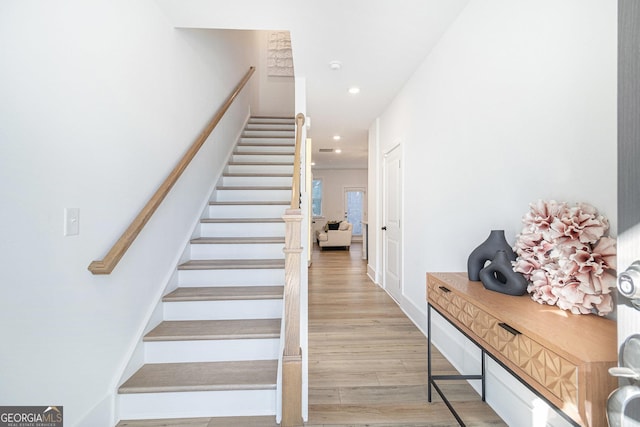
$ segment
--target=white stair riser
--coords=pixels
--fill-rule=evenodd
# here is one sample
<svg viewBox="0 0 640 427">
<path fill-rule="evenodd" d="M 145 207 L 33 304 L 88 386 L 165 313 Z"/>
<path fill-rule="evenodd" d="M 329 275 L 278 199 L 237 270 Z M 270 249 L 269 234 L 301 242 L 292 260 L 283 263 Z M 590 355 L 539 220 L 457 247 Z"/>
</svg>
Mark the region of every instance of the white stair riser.
<svg viewBox="0 0 640 427">
<path fill-rule="evenodd" d="M 211 340 L 175 341 L 148 341 L 144 343 L 145 353 L 145 363 L 179 363 L 202 362 L 233 361 L 264 360 L 273 360 L 278 358 L 280 342 L 279 337 L 270 339 L 245 339 Z"/>
<path fill-rule="evenodd" d="M 295 131 L 295 124 L 291 123 L 261 123 L 249 122 L 245 128 L 245 129 L 250 130 L 265 130 L 263 129 L 274 130 L 272 129 L 291 131 Z"/>
<path fill-rule="evenodd" d="M 277 204 L 279 205 L 210 205 L 208 212 L 209 218 L 281 218 L 288 207 L 287 205 Z"/>
<path fill-rule="evenodd" d="M 120 415 L 120 419 L 149 419 L 236 416 L 276 415 L 276 390 L 231 390 L 229 391 L 176 392 L 156 393 L 135 393 L 119 395 L 118 400 Z"/>
<path fill-rule="evenodd" d="M 284 259 L 284 243 L 262 244 L 203 244 L 199 243 L 190 245 L 191 259 L 194 260 L 219 259 Z"/>
<path fill-rule="evenodd" d="M 248 124 L 268 123 L 271 124 L 286 124 L 291 125 L 295 124 L 295 118 L 279 117 L 251 117 L 248 122 Z"/>
<path fill-rule="evenodd" d="M 285 200 L 291 197 L 291 190 L 218 190 L 216 192 L 216 200 L 225 202 L 232 201 L 276 201 Z"/>
<path fill-rule="evenodd" d="M 284 222 L 271 222 L 269 223 L 201 223 L 201 237 L 264 237 L 285 236 L 285 226 Z"/>
<path fill-rule="evenodd" d="M 227 172 L 234 173 L 263 173 L 267 174 L 280 173 L 284 173 L 293 174 L 293 164 L 289 165 L 261 165 L 243 164 L 238 165 L 227 165 Z"/>
<path fill-rule="evenodd" d="M 282 299 L 273 299 L 271 300 L 244 300 L 222 301 L 201 301 L 163 302 L 164 319 L 172 321 L 183 320 L 229 320 L 252 319 L 274 319 L 281 318 L 282 314 Z"/>
<path fill-rule="evenodd" d="M 276 163 L 293 163 L 294 159 L 294 155 L 288 154 L 236 154 L 232 155 L 232 162 L 253 162 Z"/>
<path fill-rule="evenodd" d="M 226 186 L 286 186 L 291 187 L 292 183 L 292 177 L 288 176 L 276 177 L 263 176 L 265 177 L 243 176 L 239 176 L 235 177 L 231 176 L 224 176 L 221 185 Z"/>
<path fill-rule="evenodd" d="M 295 146 L 295 137 L 275 137 L 267 138 L 263 137 L 261 138 L 246 136 L 240 138 L 241 143 L 259 144 L 270 145 L 274 145 L 272 144 L 279 145 L 285 144 L 288 146 Z"/>
<path fill-rule="evenodd" d="M 178 273 L 178 279 L 181 287 L 231 286 L 249 286 L 272 285 L 279 286 L 284 284 L 284 269 L 254 269 L 252 270 L 180 270 Z"/>
<path fill-rule="evenodd" d="M 253 130 L 245 130 L 242 135 L 242 137 L 272 137 L 291 138 L 295 138 L 295 131 L 281 131 Z"/>
<path fill-rule="evenodd" d="M 247 152 L 254 153 L 252 152 L 263 153 L 275 153 L 289 155 L 293 155 L 295 152 L 295 145 L 287 146 L 272 146 L 264 144 L 257 145 L 237 145 L 234 153 L 242 153 Z"/>
</svg>

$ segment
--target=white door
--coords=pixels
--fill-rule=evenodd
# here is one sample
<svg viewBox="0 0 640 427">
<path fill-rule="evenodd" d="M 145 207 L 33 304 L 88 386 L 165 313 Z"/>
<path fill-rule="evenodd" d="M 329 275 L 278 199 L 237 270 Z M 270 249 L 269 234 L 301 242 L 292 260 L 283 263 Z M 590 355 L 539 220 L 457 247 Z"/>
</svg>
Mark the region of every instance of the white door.
<svg viewBox="0 0 640 427">
<path fill-rule="evenodd" d="M 366 193 L 364 188 L 348 187 L 344 189 L 344 204 L 345 220 L 353 225 L 352 235 L 360 237 L 362 236 L 362 222 L 364 215 L 365 197 Z"/>
<path fill-rule="evenodd" d="M 402 185 L 401 162 L 401 149 L 399 144 L 386 154 L 384 160 L 383 211 L 382 225 L 383 257 L 383 286 L 396 301 L 401 301 L 402 290 L 401 285 L 402 257 L 401 223 L 402 211 Z"/>
</svg>

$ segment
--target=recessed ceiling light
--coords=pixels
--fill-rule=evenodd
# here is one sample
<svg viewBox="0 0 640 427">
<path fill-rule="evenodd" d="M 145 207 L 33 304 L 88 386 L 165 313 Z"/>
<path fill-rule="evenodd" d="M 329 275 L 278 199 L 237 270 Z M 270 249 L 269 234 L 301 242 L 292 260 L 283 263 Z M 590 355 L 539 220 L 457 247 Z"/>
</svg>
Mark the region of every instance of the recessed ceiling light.
<svg viewBox="0 0 640 427">
<path fill-rule="evenodd" d="M 334 152 L 338 154 L 342 152 L 342 150 L 340 149 L 335 149 Z"/>
<path fill-rule="evenodd" d="M 315 166 L 317 164 L 315 162 L 311 162 L 311 166 Z"/>
<path fill-rule="evenodd" d="M 342 65 L 340 61 L 331 61 L 329 64 L 331 70 L 332 70 L 336 71 L 341 69 Z"/>
<path fill-rule="evenodd" d="M 340 135 L 334 135 L 333 138 L 333 140 L 338 141 L 342 138 L 341 137 Z"/>
<path fill-rule="evenodd" d="M 355 87 L 350 87 L 348 91 L 351 94 L 358 94 L 360 91 L 360 89 L 361 88 L 353 86 Z"/>
</svg>

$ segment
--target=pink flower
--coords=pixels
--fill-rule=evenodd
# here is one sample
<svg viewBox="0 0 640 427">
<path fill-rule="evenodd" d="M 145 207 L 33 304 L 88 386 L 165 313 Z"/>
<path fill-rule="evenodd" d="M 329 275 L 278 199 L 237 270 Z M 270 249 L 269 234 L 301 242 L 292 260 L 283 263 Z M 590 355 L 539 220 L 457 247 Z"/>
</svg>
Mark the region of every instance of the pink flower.
<svg viewBox="0 0 640 427">
<path fill-rule="evenodd" d="M 545 303 L 549 305 L 554 305 L 558 301 L 558 297 L 552 292 L 553 287 L 546 285 L 548 286 L 543 286 L 537 289 L 536 290 L 532 297 L 534 300 L 540 303 Z"/>
<path fill-rule="evenodd" d="M 615 246 L 616 242 L 614 238 L 608 237 L 602 237 L 597 243 L 593 249 L 593 253 L 592 255 L 594 259 L 601 263 L 602 267 L 606 269 L 615 269 L 616 263 L 617 263 L 616 250 Z"/>
<path fill-rule="evenodd" d="M 550 287 L 550 284 L 547 276 L 544 271 L 540 270 L 536 270 L 531 274 L 530 281 L 531 281 L 533 286 L 537 288 L 548 286 Z"/>
<path fill-rule="evenodd" d="M 610 294 L 604 294 L 600 296 L 601 298 L 601 302 L 595 304 L 595 306 L 597 310 L 598 315 L 603 316 L 610 313 L 613 309 L 613 302 L 612 298 Z"/>
<path fill-rule="evenodd" d="M 584 293 L 580 291 L 579 286 L 581 282 L 571 282 L 562 287 L 557 287 L 553 289 L 553 294 L 557 296 L 559 300 L 557 305 L 566 304 L 569 306 L 577 304 L 581 304 L 584 298 Z"/>
<path fill-rule="evenodd" d="M 585 203 L 580 203 L 577 208 L 580 212 L 579 217 L 584 220 L 579 224 L 582 227 L 585 238 L 582 242 L 596 243 L 609 229 L 609 222 L 604 216 L 599 215 L 595 207 Z"/>
<path fill-rule="evenodd" d="M 525 259 L 520 258 L 516 261 L 514 267 L 514 271 L 519 272 L 525 275 L 525 277 L 529 276 L 535 271 L 540 268 L 540 264 L 536 262 L 534 257 Z"/>
<path fill-rule="evenodd" d="M 541 233 L 523 233 L 519 237 L 517 243 L 518 247 L 523 249 L 528 248 L 532 248 L 538 246 L 538 245 L 542 239 Z"/>
<path fill-rule="evenodd" d="M 552 200 L 548 201 L 539 200 L 534 204 L 530 204 L 530 212 L 526 214 L 523 220 L 524 223 L 538 230 L 544 231 L 548 230 L 550 225 L 554 218 L 558 216 L 562 211 L 566 209 L 566 203 L 558 203 Z"/>
<path fill-rule="evenodd" d="M 603 269 L 601 264 L 595 260 L 590 252 L 584 250 L 580 250 L 568 258 L 575 263 L 578 269 L 573 273 L 576 274 L 583 275 L 592 273 L 599 274 L 603 274 Z"/>
<path fill-rule="evenodd" d="M 530 205 L 530 210 L 523 217 L 523 229 L 514 246 L 518 258 L 513 263 L 513 270 L 523 274 L 530 282 L 527 290 L 536 302 L 553 305 L 577 314 L 596 313 L 604 316 L 614 310 L 610 295 L 611 288 L 615 286 L 615 275 L 613 271 L 616 261 L 615 239 L 605 236 L 609 228 L 609 221 L 597 212 L 593 206 L 584 203 L 571 207 L 564 203 L 540 200 Z"/>
</svg>

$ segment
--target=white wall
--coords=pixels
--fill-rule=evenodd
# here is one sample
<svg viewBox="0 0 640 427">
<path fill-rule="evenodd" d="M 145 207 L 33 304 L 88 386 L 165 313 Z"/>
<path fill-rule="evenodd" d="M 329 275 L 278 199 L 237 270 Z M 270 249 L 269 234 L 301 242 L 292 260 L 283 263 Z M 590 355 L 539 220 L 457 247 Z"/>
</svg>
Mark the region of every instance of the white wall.
<svg viewBox="0 0 640 427">
<path fill-rule="evenodd" d="M 491 229 L 505 229 L 508 239 L 513 242 L 530 203 L 540 198 L 591 203 L 611 220 L 615 233 L 616 204 L 616 5 L 595 0 L 516 2 L 493 0 L 472 1 L 380 118 L 380 154 L 395 141 L 404 141 L 405 200 L 404 209 L 405 296 L 418 304 L 423 304 L 425 295 L 425 271 L 463 271 L 471 250 L 485 239 Z"/>
<path fill-rule="evenodd" d="M 395 141 L 403 141 L 404 158 L 403 307 L 410 313 L 416 306 L 425 311 L 425 273 L 429 271 L 465 271 L 468 253 L 485 239 L 491 229 L 505 229 L 508 240 L 513 243 L 529 204 L 540 198 L 591 203 L 610 219 L 614 236 L 616 225 L 616 44 L 617 19 L 615 2 L 592 0 L 538 1 L 472 0 L 380 118 L 378 158 Z M 422 316 L 414 322 L 425 325 Z"/>
<path fill-rule="evenodd" d="M 313 169 L 313 179 L 322 179 L 323 183 L 323 195 L 322 218 L 314 218 L 313 232 L 318 229 L 323 228 L 327 221 L 335 220 L 340 221 L 344 219 L 344 192 L 346 187 L 359 187 L 367 190 L 368 184 L 368 173 L 366 169 Z M 367 214 L 367 206 L 365 202 L 365 219 Z"/>
<path fill-rule="evenodd" d="M 254 103 L 254 109 L 253 111 L 255 115 L 264 115 L 294 117 L 299 111 L 294 111 L 295 82 L 294 77 L 278 76 L 269 76 L 267 68 L 268 48 L 268 43 L 270 31 L 255 31 L 257 42 L 259 48 L 258 63 L 259 93 L 256 93 L 257 97 Z"/>
<path fill-rule="evenodd" d="M 63 0 L 26 2 L 4 1 L 0 6 L 0 165 L 2 296 L 0 300 L 0 335 L 4 344 L 0 353 L 0 405 L 64 405 L 65 425 L 111 425 L 112 397 L 120 374 L 175 264 L 227 154 L 249 112 L 252 87 L 241 96 L 154 217 L 110 276 L 94 276 L 86 270 L 92 260 L 102 257 L 190 145 L 210 117 L 257 58 L 253 33 L 173 29 L 153 1 L 98 0 L 90 2 Z M 80 235 L 63 238 L 63 208 L 80 208 Z"/>
</svg>

